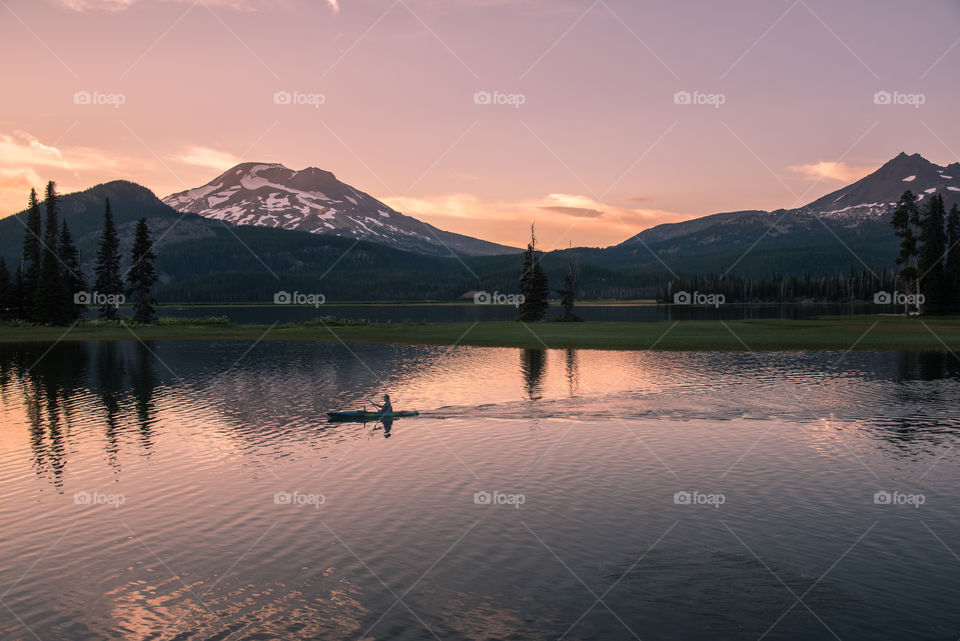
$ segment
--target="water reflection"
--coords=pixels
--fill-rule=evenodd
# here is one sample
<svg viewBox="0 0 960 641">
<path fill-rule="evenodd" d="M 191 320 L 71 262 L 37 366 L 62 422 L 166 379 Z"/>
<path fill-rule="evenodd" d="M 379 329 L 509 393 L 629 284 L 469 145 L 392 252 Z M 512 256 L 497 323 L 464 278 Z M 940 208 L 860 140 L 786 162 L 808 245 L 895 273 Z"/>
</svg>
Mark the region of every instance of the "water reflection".
<svg viewBox="0 0 960 641">
<path fill-rule="evenodd" d="M 156 414 L 156 404 L 154 398 L 154 392 L 161 382 L 154 371 L 154 350 L 157 345 L 153 342 L 137 343 L 136 350 L 136 364 L 133 369 L 131 387 L 135 400 L 135 407 L 141 439 L 144 448 L 148 453 L 152 444 L 152 427 Z"/>
<path fill-rule="evenodd" d="M 579 388 L 579 374 L 577 360 L 577 351 L 573 349 L 567 349 L 565 354 L 566 358 L 566 371 L 568 387 L 568 395 L 575 396 Z"/>
<path fill-rule="evenodd" d="M 932 381 L 940 379 L 960 377 L 960 359 L 947 352 L 899 352 L 897 362 L 897 381 Z"/>
<path fill-rule="evenodd" d="M 952 497 L 960 463 L 960 370 L 952 356 L 886 352 L 680 353 L 413 347 L 322 343 L 166 342 L 0 346 L 0 583 L 17 586 L 5 601 L 42 638 L 325 638 L 432 639 L 371 573 L 395 590 L 416 584 L 404 600 L 442 638 L 559 638 L 591 603 L 572 573 L 601 588 L 621 580 L 604 601 L 643 637 L 705 639 L 761 635 L 793 600 L 772 572 L 802 595 L 873 522 L 883 520 L 806 599 L 841 636 L 927 638 L 957 622 L 950 604 L 960 598 L 948 553 L 930 531 L 948 543 L 958 537 Z M 326 411 L 359 408 L 369 397 L 385 392 L 421 417 L 374 423 L 328 424 Z M 922 511 L 877 508 L 871 498 L 878 487 L 911 491 L 916 482 L 929 498 Z M 624 638 L 619 621 L 595 611 L 578 624 L 570 638 Z M 820 624 L 798 608 L 768 638 L 817 638 Z M 729 499 L 721 510 L 674 504 L 677 489 L 715 488 Z M 74 506 L 73 492 L 97 490 L 127 495 L 120 510 Z M 524 493 L 523 509 L 475 502 L 478 490 Z M 275 504 L 275 492 L 319 492 L 327 498 L 321 507 Z M 30 636 L 14 620 L 3 619 L 0 640 Z M 729 594 L 749 594 L 758 607 L 747 607 Z M 71 535 L 42 557 L 68 526 Z M 866 599 L 862 585 L 878 586 Z"/>
<path fill-rule="evenodd" d="M 30 435 L 30 445 L 38 475 L 50 478 L 58 489 L 62 487 L 67 461 L 67 436 L 76 430 L 78 423 L 98 423 L 102 432 L 102 440 L 108 463 L 119 472 L 118 454 L 122 432 L 129 427 L 123 407 L 126 398 L 132 397 L 143 450 L 148 453 L 152 446 L 151 427 L 156 415 L 154 396 L 161 381 L 155 374 L 154 358 L 148 345 L 111 342 L 89 343 L 65 342 L 52 346 L 43 344 L 3 345 L 0 349 L 0 392 L 5 408 L 21 403 Z"/>
<path fill-rule="evenodd" d="M 715 417 L 807 415 L 804 420 L 848 414 L 874 435 L 899 447 L 921 440 L 933 442 L 953 427 L 960 362 L 952 354 L 935 352 L 856 352 L 844 355 L 838 367 L 836 353 L 798 353 L 757 357 L 746 354 L 715 354 L 554 350 L 554 363 L 546 349 L 502 350 L 359 346 L 350 349 L 330 344 L 265 344 L 252 351 L 246 343 L 145 343 L 127 342 L 0 345 L 0 399 L 6 408 L 20 407 L 37 473 L 61 487 L 69 448 L 66 440 L 78 436 L 78 425 L 97 429 L 107 463 L 118 473 L 123 445 L 132 436 L 144 457 L 154 450 L 162 410 L 204 408 L 214 412 L 226 436 L 264 444 L 271 433 L 286 435 L 320 423 L 328 410 L 359 408 L 370 394 L 386 390 L 399 393 L 398 407 L 453 417 L 472 414 L 481 406 L 486 416 L 527 418 L 531 409 L 510 403 L 513 398 L 538 402 L 538 416 L 693 416 Z M 788 401 L 795 395 L 810 396 L 811 402 L 798 408 Z M 394 435 L 392 421 L 376 426 L 386 439 Z M 503 355 L 519 354 L 519 367 L 504 366 Z"/>
<path fill-rule="evenodd" d="M 530 400 L 536 400 L 541 398 L 542 392 L 541 385 L 545 370 L 547 357 L 546 350 L 538 349 L 523 349 L 521 352 L 521 366 L 525 380 L 527 394 Z"/>
</svg>

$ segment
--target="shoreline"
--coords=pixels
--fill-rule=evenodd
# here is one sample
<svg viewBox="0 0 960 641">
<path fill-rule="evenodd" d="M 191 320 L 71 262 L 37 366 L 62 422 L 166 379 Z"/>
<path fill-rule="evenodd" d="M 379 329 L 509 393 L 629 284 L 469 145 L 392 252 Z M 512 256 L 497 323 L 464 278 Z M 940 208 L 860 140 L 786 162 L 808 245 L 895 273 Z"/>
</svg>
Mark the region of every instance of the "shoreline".
<svg viewBox="0 0 960 641">
<path fill-rule="evenodd" d="M 960 317 L 933 317 L 918 319 L 878 315 L 849 317 L 825 317 L 812 320 L 782 320 L 778 319 L 635 322 L 538 323 L 526 324 L 513 321 L 489 321 L 445 323 L 300 324 L 269 325 L 191 324 L 186 319 L 178 319 L 177 323 L 146 326 L 80 324 L 72 328 L 59 327 L 0 326 L 0 344 L 70 341 L 238 340 L 243 341 L 322 341 L 414 345 L 497 347 L 543 349 L 569 349 L 687 351 L 797 351 L 801 350 L 876 351 L 906 350 L 960 352 Z"/>
</svg>

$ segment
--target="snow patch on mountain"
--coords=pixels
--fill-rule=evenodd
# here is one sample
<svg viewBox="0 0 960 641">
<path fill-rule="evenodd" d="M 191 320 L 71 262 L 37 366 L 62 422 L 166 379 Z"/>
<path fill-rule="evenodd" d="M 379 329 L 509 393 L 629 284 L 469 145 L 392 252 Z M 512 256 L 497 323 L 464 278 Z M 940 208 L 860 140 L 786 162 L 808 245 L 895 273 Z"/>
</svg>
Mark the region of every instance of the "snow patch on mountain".
<svg viewBox="0 0 960 641">
<path fill-rule="evenodd" d="M 378 242 L 400 248 L 436 255 L 450 255 L 451 251 L 471 255 L 487 255 L 515 253 L 519 250 L 437 229 L 423 222 L 395 211 L 380 201 L 340 181 L 330 172 L 311 167 L 296 172 L 276 163 L 243 163 L 230 169 L 206 185 L 167 196 L 163 201 L 175 209 L 238 225 L 266 226 L 312 233 L 327 233 Z"/>
</svg>

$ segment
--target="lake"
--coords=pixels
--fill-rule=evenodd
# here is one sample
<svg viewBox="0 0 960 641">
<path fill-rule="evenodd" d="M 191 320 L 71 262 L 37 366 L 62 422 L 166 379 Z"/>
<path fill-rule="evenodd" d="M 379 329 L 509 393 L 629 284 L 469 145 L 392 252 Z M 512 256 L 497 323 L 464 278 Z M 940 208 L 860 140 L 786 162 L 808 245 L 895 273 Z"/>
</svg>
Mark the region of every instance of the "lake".
<svg viewBox="0 0 960 641">
<path fill-rule="evenodd" d="M 168 341 L 0 345 L 0 639 L 230 639 L 956 639 L 960 633 L 960 522 L 956 491 L 960 484 L 960 362 L 948 354 L 882 352 L 680 353 L 425 347 L 327 343 Z M 389 425 L 327 422 L 327 410 L 360 407 L 387 390 L 397 408 L 422 412 Z"/>
<path fill-rule="evenodd" d="M 448 322 L 499 321 L 515 320 L 519 310 L 513 305 L 491 304 L 387 304 L 383 303 L 353 304 L 336 303 L 316 305 L 253 305 L 165 306 L 159 309 L 159 316 L 186 318 L 215 316 L 224 317 L 241 324 L 265 324 L 309 321 L 326 315 L 334 318 L 377 322 Z M 576 313 L 586 321 L 624 322 L 654 322 L 678 320 L 809 319 L 817 316 L 895 313 L 899 311 L 891 306 L 860 303 L 814 303 L 806 304 L 756 303 L 731 303 L 718 306 L 638 304 L 586 304 L 576 306 Z M 560 316 L 559 306 L 553 304 L 548 317 Z M 130 316 L 133 312 L 128 306 L 120 310 L 121 316 Z M 87 312 L 87 318 L 96 318 L 97 311 L 91 307 Z"/>
</svg>

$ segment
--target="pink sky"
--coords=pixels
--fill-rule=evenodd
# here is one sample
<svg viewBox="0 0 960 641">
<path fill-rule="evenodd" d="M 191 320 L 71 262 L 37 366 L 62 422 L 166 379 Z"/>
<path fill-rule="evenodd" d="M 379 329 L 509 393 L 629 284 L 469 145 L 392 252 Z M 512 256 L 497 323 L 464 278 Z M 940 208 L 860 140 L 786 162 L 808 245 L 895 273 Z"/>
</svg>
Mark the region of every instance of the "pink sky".
<svg viewBox="0 0 960 641">
<path fill-rule="evenodd" d="M 0 109 L 0 216 L 23 209 L 29 187 L 54 178 L 66 192 L 122 177 L 143 184 L 161 196 L 205 183 L 238 161 L 278 161 L 294 169 L 317 165 L 400 210 L 446 229 L 513 245 L 522 245 L 533 220 L 544 248 L 614 244 L 654 224 L 736 209 L 791 207 L 811 200 L 867 173 L 901 151 L 918 152 L 939 164 L 957 161 L 960 144 L 956 71 L 960 58 L 960 4 L 952 0 L 931 0 L 918 4 L 879 0 L 700 1 L 573 0 L 0 0 L 0 52 L 4 93 Z M 877 91 L 922 96 L 923 105 L 874 103 Z M 276 92 L 289 92 L 299 104 L 276 104 Z"/>
</svg>

